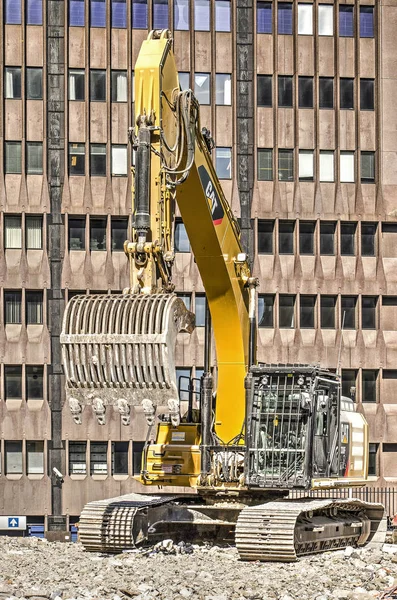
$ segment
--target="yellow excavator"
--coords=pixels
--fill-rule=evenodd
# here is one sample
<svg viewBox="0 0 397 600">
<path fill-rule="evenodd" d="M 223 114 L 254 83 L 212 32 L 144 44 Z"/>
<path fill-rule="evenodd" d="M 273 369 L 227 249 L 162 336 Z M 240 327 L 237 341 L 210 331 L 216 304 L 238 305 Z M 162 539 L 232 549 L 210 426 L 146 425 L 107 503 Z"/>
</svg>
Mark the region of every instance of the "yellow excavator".
<svg viewBox="0 0 397 600">
<path fill-rule="evenodd" d="M 228 540 L 233 534 L 241 559 L 291 561 L 304 554 L 384 540 L 385 528 L 384 507 L 354 499 L 289 499 L 290 490 L 310 490 L 360 486 L 365 483 L 368 469 L 368 427 L 363 416 L 355 412 L 353 400 L 341 396 L 340 376 L 318 366 L 256 364 L 256 281 L 240 242 L 239 227 L 224 196 L 211 159 L 214 143 L 207 129 L 201 129 L 198 103 L 191 90 L 180 91 L 169 30 L 152 31 L 143 43 L 135 67 L 135 127 L 129 134 L 135 156 L 132 233 L 124 248 L 130 264 L 130 288 L 120 295 L 75 295 L 66 306 L 61 339 L 67 399 L 76 424 L 81 422 L 82 411 L 91 406 L 99 423 L 105 426 L 108 411 L 118 411 L 123 425 L 128 426 L 142 407 L 149 427 L 139 480 L 146 486 L 170 487 L 169 493 L 133 494 L 86 504 L 80 517 L 80 539 L 87 550 L 117 552 L 170 535 L 188 537 L 209 535 Z M 175 293 L 172 278 L 175 202 L 183 220 L 207 297 L 204 373 L 198 394 L 189 394 L 189 401 L 181 400 L 181 385 L 177 380 L 174 355 L 178 332 L 194 330 L 194 316 Z M 217 370 L 211 374 L 211 331 L 215 338 Z M 191 495 L 174 492 L 179 487 L 192 489 Z"/>
</svg>

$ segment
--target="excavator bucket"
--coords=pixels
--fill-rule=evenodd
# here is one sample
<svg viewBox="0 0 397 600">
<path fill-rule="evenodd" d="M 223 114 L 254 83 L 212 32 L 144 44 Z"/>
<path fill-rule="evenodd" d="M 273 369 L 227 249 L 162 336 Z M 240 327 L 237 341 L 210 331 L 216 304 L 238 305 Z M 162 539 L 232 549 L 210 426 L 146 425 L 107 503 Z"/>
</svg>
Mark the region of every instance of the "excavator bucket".
<svg viewBox="0 0 397 600">
<path fill-rule="evenodd" d="M 105 424 L 107 407 L 111 405 L 120 412 L 123 424 L 129 425 L 132 407 L 142 406 L 149 424 L 153 422 L 157 408 L 161 406 L 162 412 L 168 412 L 174 425 L 179 423 L 180 405 L 176 379 L 175 362 L 174 358 L 176 338 L 179 332 L 183 331 L 191 333 L 194 328 L 194 314 L 188 311 L 183 301 L 174 294 L 145 294 L 79 295 L 72 298 L 65 309 L 61 339 L 66 382 L 66 398 L 76 423 L 81 423 L 82 412 L 86 404 L 91 406 L 100 424 Z"/>
</svg>

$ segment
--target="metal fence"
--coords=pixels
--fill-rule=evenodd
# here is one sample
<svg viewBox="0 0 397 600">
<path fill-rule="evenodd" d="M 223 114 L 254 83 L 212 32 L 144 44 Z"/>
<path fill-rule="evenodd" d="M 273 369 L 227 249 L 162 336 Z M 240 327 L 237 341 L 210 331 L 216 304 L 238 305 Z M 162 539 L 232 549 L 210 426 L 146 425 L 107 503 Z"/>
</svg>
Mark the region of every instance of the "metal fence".
<svg viewBox="0 0 397 600">
<path fill-rule="evenodd" d="M 292 498 L 310 497 L 317 498 L 357 498 L 365 501 L 381 503 L 385 506 L 387 516 L 392 518 L 397 512 L 397 488 L 363 487 L 365 488 L 346 488 L 310 491 L 298 490 L 291 491 L 289 497 Z"/>
</svg>

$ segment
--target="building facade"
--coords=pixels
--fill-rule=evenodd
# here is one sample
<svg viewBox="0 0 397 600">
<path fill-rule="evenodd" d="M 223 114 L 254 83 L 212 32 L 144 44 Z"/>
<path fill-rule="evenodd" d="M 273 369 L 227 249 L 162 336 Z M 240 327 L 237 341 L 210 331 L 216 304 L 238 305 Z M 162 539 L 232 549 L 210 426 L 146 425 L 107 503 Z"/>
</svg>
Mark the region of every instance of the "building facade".
<svg viewBox="0 0 397 600">
<path fill-rule="evenodd" d="M 118 292 L 128 285 L 127 261 L 122 249 L 131 223 L 131 152 L 126 135 L 134 120 L 133 69 L 141 43 L 150 29 L 171 28 L 181 87 L 192 87 L 201 105 L 201 121 L 215 137 L 214 161 L 226 195 L 241 226 L 242 238 L 260 282 L 258 305 L 258 360 L 265 362 L 316 362 L 333 369 L 342 368 L 344 394 L 352 394 L 370 424 L 370 468 L 373 485 L 397 487 L 397 122 L 394 94 L 397 90 L 397 2 L 393 0 L 329 1 L 165 0 L 3 0 L 0 10 L 3 43 L 0 48 L 0 381 L 0 435 L 1 441 L 0 514 L 19 514 L 50 529 L 63 528 L 74 522 L 87 501 L 143 489 L 131 476 L 137 473 L 146 430 L 143 414 L 125 428 L 111 411 L 105 427 L 100 427 L 91 411 L 84 411 L 82 426 L 75 425 L 64 399 L 59 335 L 65 302 L 75 293 Z M 202 375 L 205 295 L 181 220 L 175 220 L 176 261 L 174 278 L 177 290 L 197 315 L 197 327 L 190 339 L 182 335 L 177 347 L 178 375 Z M 54 466 L 64 475 L 62 483 L 51 474 Z"/>
</svg>

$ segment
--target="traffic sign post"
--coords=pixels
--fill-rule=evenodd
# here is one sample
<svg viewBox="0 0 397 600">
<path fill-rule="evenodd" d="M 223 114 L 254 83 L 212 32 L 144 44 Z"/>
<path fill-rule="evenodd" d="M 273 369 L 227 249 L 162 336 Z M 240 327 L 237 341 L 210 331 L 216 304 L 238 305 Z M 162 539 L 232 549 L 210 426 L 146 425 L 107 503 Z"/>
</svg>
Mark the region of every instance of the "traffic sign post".
<svg viewBox="0 0 397 600">
<path fill-rule="evenodd" d="M 21 531 L 22 530 L 26 530 L 26 516 L 0 516 L 0 530 L 17 530 Z"/>
</svg>

